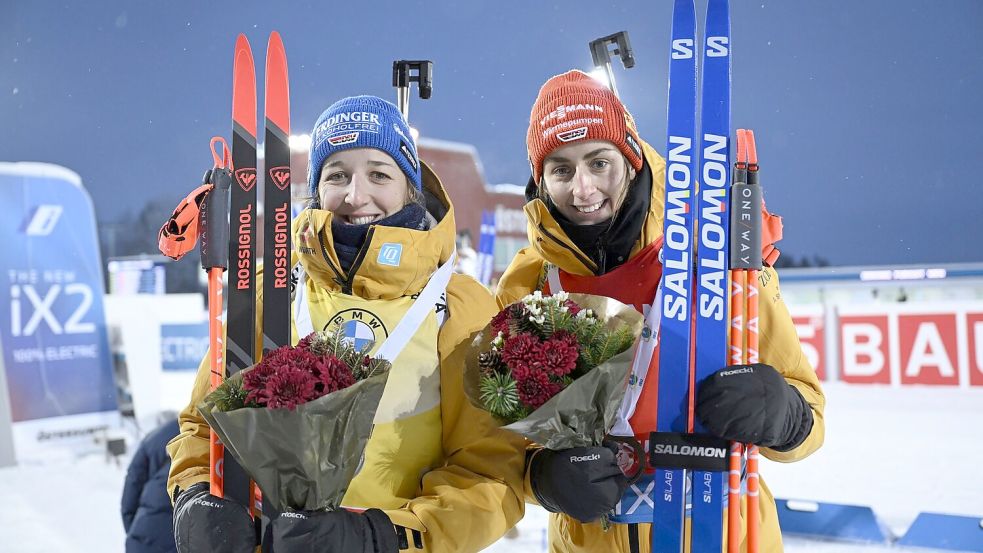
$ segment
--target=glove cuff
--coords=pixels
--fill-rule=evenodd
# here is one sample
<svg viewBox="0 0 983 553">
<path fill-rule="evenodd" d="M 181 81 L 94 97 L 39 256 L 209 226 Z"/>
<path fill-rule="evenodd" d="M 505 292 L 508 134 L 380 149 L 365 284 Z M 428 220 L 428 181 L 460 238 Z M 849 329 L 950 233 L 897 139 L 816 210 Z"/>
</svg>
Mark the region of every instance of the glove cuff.
<svg viewBox="0 0 983 553">
<path fill-rule="evenodd" d="M 544 448 L 533 453 L 529 461 L 530 483 L 533 493 L 539 505 L 549 512 L 554 513 L 560 513 L 561 509 L 552 501 L 547 491 L 541 488 L 549 488 L 545 475 L 540 474 L 540 470 L 547 457 L 553 454 L 551 451 Z"/>
<path fill-rule="evenodd" d="M 398 553 L 399 549 L 397 539 L 396 529 L 388 515 L 380 509 L 373 508 L 367 510 L 362 513 L 368 523 L 370 529 L 375 553 Z"/>
<path fill-rule="evenodd" d="M 790 436 L 788 441 L 781 445 L 769 448 L 779 452 L 786 452 L 796 448 L 804 442 L 811 432 L 814 422 L 811 406 L 805 400 L 801 394 L 795 386 L 787 385 L 794 397 L 789 401 L 798 407 L 793 407 L 791 412 L 799 415 L 790 417 L 791 427 L 786 435 Z"/>
</svg>

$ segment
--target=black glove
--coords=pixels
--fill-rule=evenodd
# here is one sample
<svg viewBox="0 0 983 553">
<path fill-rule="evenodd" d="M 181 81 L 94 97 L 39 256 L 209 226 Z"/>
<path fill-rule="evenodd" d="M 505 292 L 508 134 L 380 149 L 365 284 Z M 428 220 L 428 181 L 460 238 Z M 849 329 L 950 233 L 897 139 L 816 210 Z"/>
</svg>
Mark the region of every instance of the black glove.
<svg viewBox="0 0 983 553">
<path fill-rule="evenodd" d="M 780 451 L 788 451 L 800 445 L 810 433 L 813 425 L 812 410 L 795 387 L 791 386 L 779 372 L 769 365 L 760 363 L 749 365 L 732 365 L 718 371 L 706 379 L 699 388 L 695 413 L 711 433 L 719 437 L 743 443 L 750 443 Z"/>
<path fill-rule="evenodd" d="M 616 461 L 617 445 L 606 444 L 601 447 L 580 447 L 556 451 L 543 449 L 534 454 L 529 465 L 530 479 L 534 494 L 540 505 L 548 511 L 565 513 L 582 522 L 591 522 L 612 510 L 624 494 L 628 481 Z"/>
<path fill-rule="evenodd" d="M 361 513 L 357 513 L 341 509 L 336 511 L 312 511 L 286 512 L 280 515 L 272 524 L 273 546 L 276 553 L 307 553 L 316 551 L 320 553 L 398 553 L 396 530 L 388 516 L 380 509 L 369 509 Z"/>
<path fill-rule="evenodd" d="M 246 507 L 238 503 L 211 495 L 209 491 L 209 484 L 202 482 L 193 485 L 179 494 L 175 500 L 173 519 L 173 524 L 176 547 L 179 553 L 201 553 L 210 552 L 233 553 L 252 553 L 257 545 L 256 526 Z"/>
</svg>

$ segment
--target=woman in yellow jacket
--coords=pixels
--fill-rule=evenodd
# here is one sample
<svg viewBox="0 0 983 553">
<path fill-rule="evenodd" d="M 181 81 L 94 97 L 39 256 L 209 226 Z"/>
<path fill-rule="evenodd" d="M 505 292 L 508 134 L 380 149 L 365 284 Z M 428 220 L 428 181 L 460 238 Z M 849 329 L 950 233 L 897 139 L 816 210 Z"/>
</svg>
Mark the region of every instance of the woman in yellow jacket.
<svg viewBox="0 0 983 553">
<path fill-rule="evenodd" d="M 396 553 L 400 550 L 440 553 L 476 552 L 497 540 L 523 516 L 523 442 L 499 428 L 487 414 L 472 407 L 463 395 L 462 376 L 465 349 L 475 335 L 497 311 L 494 296 L 470 277 L 449 273 L 454 261 L 455 227 L 453 208 L 436 175 L 420 161 L 406 121 L 394 105 L 376 97 L 360 96 L 337 101 L 320 116 L 312 133 L 309 182 L 314 204 L 294 219 L 295 260 L 299 262 L 292 309 L 293 341 L 313 331 L 341 326 L 355 340 L 373 340 L 372 353 L 386 340 L 402 340 L 376 415 L 362 465 L 344 497 L 343 506 L 368 510 L 289 514 L 273 521 L 273 535 L 276 552 Z M 208 363 L 202 362 L 189 405 L 180 415 L 181 434 L 167 445 L 172 462 L 167 489 L 175 504 L 175 532 L 179 551 L 252 551 L 255 546 L 251 520 L 242 506 L 207 494 L 209 429 L 196 408 L 208 390 Z M 421 319 L 406 333 L 395 331 L 398 322 L 410 311 Z"/>
<path fill-rule="evenodd" d="M 529 246 L 520 251 L 504 274 L 498 288 L 499 306 L 504 306 L 535 290 L 596 293 L 617 299 L 641 311 L 653 303 L 662 267 L 658 255 L 662 243 L 665 161 L 639 137 L 632 118 L 616 96 L 604 86 L 580 71 L 571 71 L 547 80 L 533 105 L 526 142 L 533 175 L 526 190 Z M 722 369 L 704 381 L 698 391 L 696 413 L 706 427 L 721 438 L 760 445 L 764 457 L 788 463 L 804 458 L 820 447 L 824 435 L 823 412 L 825 399 L 816 376 L 802 353 L 789 313 L 780 296 L 777 273 L 767 266 L 760 276 L 760 363 L 745 370 Z M 650 526 L 617 524 L 604 532 L 598 519 L 616 507 L 628 484 L 617 467 L 614 448 L 598 447 L 563 453 L 534 448 L 527 455 L 526 496 L 551 512 L 549 527 L 550 552 L 568 552 L 649 550 Z M 762 553 L 782 550 L 774 498 L 762 481 L 760 503 L 760 541 Z M 651 417 L 655 383 L 650 378 L 649 386 L 635 393 L 634 413 L 629 421 L 634 428 L 647 427 L 640 417 Z"/>
</svg>

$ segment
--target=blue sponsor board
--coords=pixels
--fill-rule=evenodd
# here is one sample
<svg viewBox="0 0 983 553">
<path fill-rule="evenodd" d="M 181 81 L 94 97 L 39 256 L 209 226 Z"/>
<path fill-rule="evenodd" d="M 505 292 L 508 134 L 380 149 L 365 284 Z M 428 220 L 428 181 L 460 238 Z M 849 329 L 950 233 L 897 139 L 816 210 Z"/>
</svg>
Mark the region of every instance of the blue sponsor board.
<svg viewBox="0 0 983 553">
<path fill-rule="evenodd" d="M 161 352 L 162 370 L 167 371 L 178 371 L 197 370 L 209 347 L 209 334 L 208 323 L 205 321 L 200 323 L 184 324 L 164 324 L 160 325 L 161 339 Z"/>
<path fill-rule="evenodd" d="M 75 173 L 57 166 L 33 163 L 0 163 L 0 209 L 5 214 L 0 219 L 0 278 L 3 284 L 0 294 L 0 342 L 7 381 L 13 422 L 116 410 L 117 406 L 103 306 L 103 278 L 91 200 Z"/>
</svg>

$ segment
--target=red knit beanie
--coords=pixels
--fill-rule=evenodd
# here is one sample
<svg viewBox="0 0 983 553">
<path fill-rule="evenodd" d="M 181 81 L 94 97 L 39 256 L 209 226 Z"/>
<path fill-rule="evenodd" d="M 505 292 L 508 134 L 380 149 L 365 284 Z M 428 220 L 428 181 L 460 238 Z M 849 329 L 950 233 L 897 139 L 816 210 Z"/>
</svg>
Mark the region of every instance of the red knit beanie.
<svg viewBox="0 0 983 553">
<path fill-rule="evenodd" d="M 623 154 L 636 171 L 641 170 L 643 162 L 641 146 L 633 118 L 614 93 L 600 82 L 579 70 L 572 70 L 551 78 L 543 85 L 532 108 L 527 136 L 527 149 L 533 177 L 537 183 L 541 179 L 544 159 L 554 150 L 568 143 L 583 140 L 601 140 L 613 143 Z"/>
</svg>

